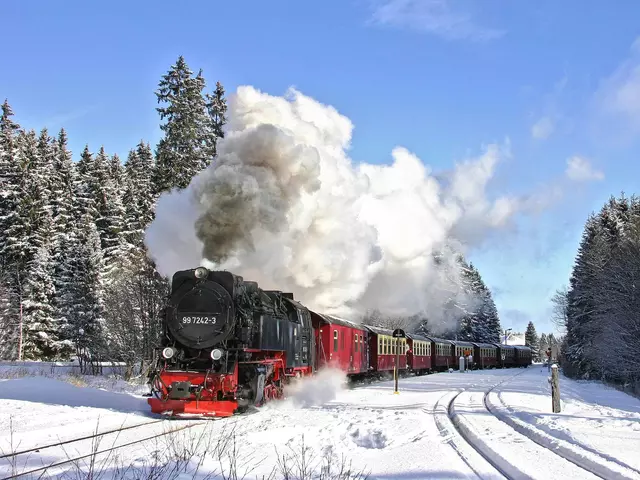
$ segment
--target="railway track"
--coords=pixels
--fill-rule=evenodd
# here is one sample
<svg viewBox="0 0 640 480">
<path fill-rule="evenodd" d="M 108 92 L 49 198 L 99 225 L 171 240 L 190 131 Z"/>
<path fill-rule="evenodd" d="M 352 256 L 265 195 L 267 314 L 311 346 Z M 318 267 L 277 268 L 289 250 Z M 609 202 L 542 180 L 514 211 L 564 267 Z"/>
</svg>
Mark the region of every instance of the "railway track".
<svg viewBox="0 0 640 480">
<path fill-rule="evenodd" d="M 105 454 L 122 448 L 158 438 L 201 425 L 206 424 L 209 420 L 204 420 L 174 428 L 164 432 L 157 432 L 151 435 L 131 441 L 99 450 L 95 449 L 89 453 L 77 456 L 38 467 L 12 474 L 8 476 L 1 477 L 0 480 L 5 480 L 13 478 L 17 478 L 38 473 L 44 473 L 49 469 L 73 463 L 94 456 Z M 36 453 L 40 453 L 44 450 L 48 450 L 74 443 L 89 440 L 99 440 L 106 436 L 114 434 L 119 434 L 124 431 L 136 429 L 159 423 L 165 422 L 164 418 L 138 424 L 105 431 L 93 434 L 36 447 L 1 455 L 0 460 L 6 466 L 16 465 L 22 459 L 30 454 Z"/>
<path fill-rule="evenodd" d="M 581 458 L 564 450 L 557 448 L 557 444 L 536 434 L 535 427 L 516 424 L 511 417 L 501 414 L 490 401 L 489 396 L 493 391 L 504 383 L 523 373 L 505 379 L 483 392 L 472 391 L 465 389 L 445 394 L 438 402 L 433 411 L 437 425 L 442 435 L 480 479 L 534 480 L 544 478 L 561 477 L 587 479 L 595 479 L 600 478 L 621 480 L 640 479 L 637 471 L 614 468 L 605 464 L 607 460 L 592 452 L 586 457 Z"/>
<path fill-rule="evenodd" d="M 484 394 L 483 402 L 486 409 L 493 415 L 501 421 L 539 445 L 549 449 L 549 445 L 553 446 L 552 452 L 570 462 L 603 478 L 608 479 L 624 480 L 631 479 L 640 480 L 640 470 L 636 469 L 617 459 L 608 456 L 604 456 L 595 450 L 575 441 L 571 443 L 557 438 L 541 430 L 531 423 L 515 419 L 510 415 L 502 413 L 498 407 L 489 399 L 497 386 L 491 389 Z M 501 404 L 506 408 L 505 404 L 500 400 Z"/>
</svg>

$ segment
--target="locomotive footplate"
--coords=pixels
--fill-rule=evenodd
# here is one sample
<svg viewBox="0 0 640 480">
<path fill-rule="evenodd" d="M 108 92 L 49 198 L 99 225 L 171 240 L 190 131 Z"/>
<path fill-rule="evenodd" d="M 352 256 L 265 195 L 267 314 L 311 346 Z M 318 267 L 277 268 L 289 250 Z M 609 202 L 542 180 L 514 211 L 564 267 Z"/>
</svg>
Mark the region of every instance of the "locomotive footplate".
<svg viewBox="0 0 640 480">
<path fill-rule="evenodd" d="M 156 398 L 149 398 L 148 402 L 153 413 L 162 414 L 170 414 L 174 416 L 181 415 L 196 415 L 218 417 L 228 417 L 232 416 L 238 407 L 237 402 L 233 401 L 191 400 L 173 400 L 171 399 L 163 400 Z"/>
</svg>

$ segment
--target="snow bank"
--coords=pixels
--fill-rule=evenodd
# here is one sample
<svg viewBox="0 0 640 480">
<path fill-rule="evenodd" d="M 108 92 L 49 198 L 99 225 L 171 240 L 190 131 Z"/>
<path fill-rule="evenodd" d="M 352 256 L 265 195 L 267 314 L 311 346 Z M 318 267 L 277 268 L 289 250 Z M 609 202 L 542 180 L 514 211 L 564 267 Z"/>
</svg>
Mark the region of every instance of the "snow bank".
<svg viewBox="0 0 640 480">
<path fill-rule="evenodd" d="M 0 382 L 0 399 L 25 401 L 42 404 L 55 405 L 62 405 L 74 407 L 87 407 L 116 410 L 122 412 L 141 412 L 149 410 L 145 398 L 137 397 L 124 393 L 116 393 L 89 387 L 78 387 L 67 382 L 45 377 L 24 377 Z"/>
</svg>

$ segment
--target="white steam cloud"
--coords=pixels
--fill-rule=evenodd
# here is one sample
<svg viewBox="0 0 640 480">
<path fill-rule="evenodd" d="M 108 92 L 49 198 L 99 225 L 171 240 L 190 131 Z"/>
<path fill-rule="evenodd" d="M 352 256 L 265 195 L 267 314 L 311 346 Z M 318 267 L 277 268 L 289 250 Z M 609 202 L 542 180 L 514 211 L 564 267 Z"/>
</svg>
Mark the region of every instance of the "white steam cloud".
<svg viewBox="0 0 640 480">
<path fill-rule="evenodd" d="M 321 406 L 335 399 L 340 392 L 346 390 L 348 381 L 345 372 L 339 369 L 326 367 L 318 370 L 316 375 L 312 377 L 302 377 L 285 386 L 284 394 L 286 398 L 293 406 L 300 407 Z"/>
<path fill-rule="evenodd" d="M 246 85 L 229 99 L 229 123 L 215 163 L 196 177 L 187 189 L 163 194 L 157 204 L 156 218 L 146 232 L 146 244 L 161 274 L 171 276 L 175 271 L 201 265 L 231 271 L 258 282 L 262 288 L 292 291 L 300 302 L 320 312 L 345 315 L 375 308 L 383 312 L 406 314 L 428 311 L 430 317 L 450 298 L 460 294 L 450 287 L 459 283 L 459 271 L 451 253 L 434 263 L 434 253 L 481 242 L 488 231 L 506 226 L 520 204 L 507 196 L 489 200 L 485 190 L 501 157 L 509 154 L 508 147 L 489 146 L 480 157 L 460 163 L 443 179 L 437 180 L 426 165 L 407 149 L 399 147 L 392 150 L 392 165 L 353 164 L 347 154 L 354 128 L 350 120 L 330 106 L 325 106 L 293 89 L 284 97 L 271 96 Z"/>
</svg>

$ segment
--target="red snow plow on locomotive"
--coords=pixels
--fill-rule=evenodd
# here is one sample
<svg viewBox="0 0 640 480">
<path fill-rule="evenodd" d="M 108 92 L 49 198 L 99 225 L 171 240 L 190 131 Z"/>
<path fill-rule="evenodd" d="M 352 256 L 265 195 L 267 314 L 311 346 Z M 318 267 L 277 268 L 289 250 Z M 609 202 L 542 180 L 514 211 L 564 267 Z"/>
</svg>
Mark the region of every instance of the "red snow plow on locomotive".
<svg viewBox="0 0 640 480">
<path fill-rule="evenodd" d="M 317 369 L 327 366 L 342 369 L 348 377 L 385 376 L 392 372 L 397 358 L 400 372 L 418 374 L 458 367 L 458 343 L 472 345 L 476 368 L 528 366 L 531 362 L 531 353 L 528 348 L 447 340 L 409 334 L 406 339 L 393 339 L 391 330 L 356 323 L 312 311 L 296 301 L 291 293 L 263 290 L 256 284 L 226 271 L 213 271 L 200 267 L 176 272 L 173 276 L 170 295 L 164 311 L 162 339 L 154 368 L 150 375 L 151 398 L 147 399 L 152 412 L 177 416 L 188 415 L 223 417 L 246 411 L 250 407 L 283 397 L 285 384 L 294 378 L 313 375 Z M 396 356 L 396 344 L 401 353 Z"/>
</svg>

